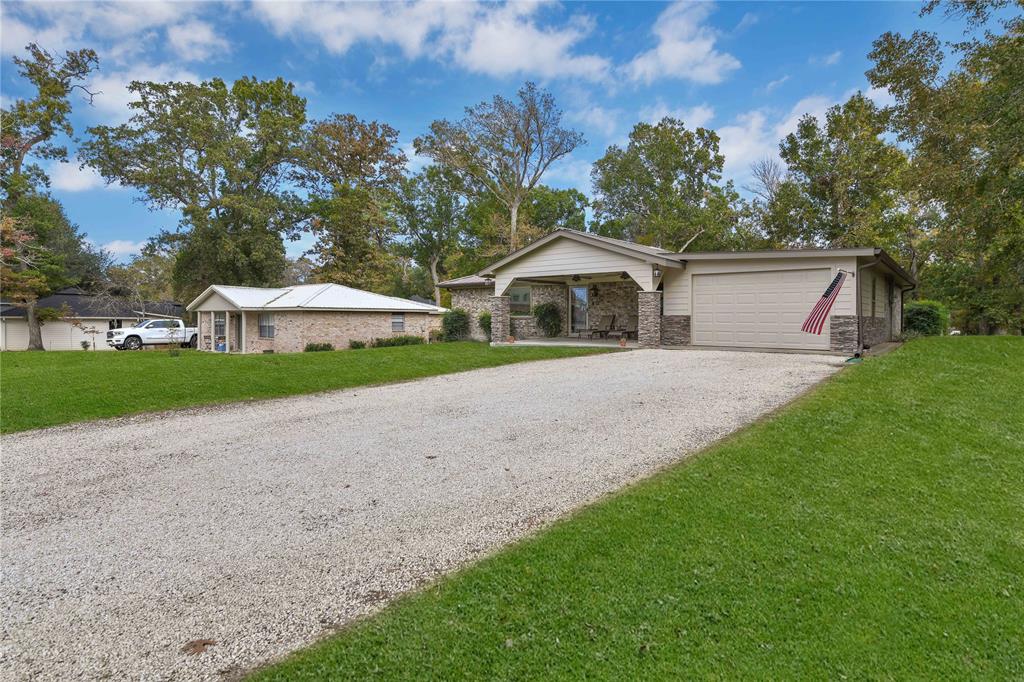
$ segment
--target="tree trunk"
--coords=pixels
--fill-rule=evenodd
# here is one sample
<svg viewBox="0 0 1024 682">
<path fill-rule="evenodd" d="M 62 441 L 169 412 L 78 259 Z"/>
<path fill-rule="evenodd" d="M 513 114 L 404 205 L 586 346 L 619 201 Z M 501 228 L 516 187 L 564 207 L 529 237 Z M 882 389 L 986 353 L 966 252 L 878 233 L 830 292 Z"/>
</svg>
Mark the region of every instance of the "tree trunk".
<svg viewBox="0 0 1024 682">
<path fill-rule="evenodd" d="M 29 334 L 29 339 L 28 350 L 34 350 L 41 351 L 45 350 L 42 342 L 41 333 L 41 327 L 36 310 L 36 301 L 31 301 L 26 306 L 26 318 Z"/>
<path fill-rule="evenodd" d="M 515 251 L 517 247 L 516 243 L 517 229 L 517 221 L 519 202 L 515 201 L 510 206 L 510 252 Z"/>
<path fill-rule="evenodd" d="M 439 260 L 439 256 L 435 254 L 430 257 L 429 267 L 433 285 L 435 305 L 441 306 L 441 296 L 440 289 L 438 285 L 439 281 L 437 267 Z"/>
</svg>

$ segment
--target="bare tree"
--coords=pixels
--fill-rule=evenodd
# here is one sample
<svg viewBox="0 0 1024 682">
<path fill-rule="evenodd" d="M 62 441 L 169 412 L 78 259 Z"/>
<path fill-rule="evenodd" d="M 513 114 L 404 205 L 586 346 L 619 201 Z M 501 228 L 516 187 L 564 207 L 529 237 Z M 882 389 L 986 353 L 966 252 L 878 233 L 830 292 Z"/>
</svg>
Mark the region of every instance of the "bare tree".
<svg viewBox="0 0 1024 682">
<path fill-rule="evenodd" d="M 775 199 L 778 189 L 784 178 L 784 172 L 780 164 L 772 158 L 766 157 L 752 163 L 751 168 L 753 182 L 749 185 L 744 186 L 745 190 L 760 198 L 764 203 L 769 204 Z"/>
<path fill-rule="evenodd" d="M 469 184 L 485 187 L 510 211 L 510 250 L 515 250 L 518 209 L 552 164 L 586 142 L 583 135 L 577 131 L 561 127 L 562 113 L 549 92 L 538 89 L 534 83 L 528 81 L 517 93 L 517 102 L 500 96 L 466 109 L 466 116 L 460 121 L 437 120 L 431 124 L 430 133 L 413 141 L 416 151 L 461 175 Z"/>
</svg>

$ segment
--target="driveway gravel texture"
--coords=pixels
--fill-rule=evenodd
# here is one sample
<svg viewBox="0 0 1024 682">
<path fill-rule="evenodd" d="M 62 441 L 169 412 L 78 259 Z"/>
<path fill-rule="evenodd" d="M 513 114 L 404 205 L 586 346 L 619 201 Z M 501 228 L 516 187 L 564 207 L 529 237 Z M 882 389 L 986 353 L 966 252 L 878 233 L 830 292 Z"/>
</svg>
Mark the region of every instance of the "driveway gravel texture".
<svg viewBox="0 0 1024 682">
<path fill-rule="evenodd" d="M 289 398 L 138 416 L 8 435 L 2 438 L 2 576 L 0 580 L 0 668 L 5 679 L 215 679 L 235 676 L 310 643 L 358 617 L 376 611 L 392 599 L 693 452 L 779 406 L 839 369 L 843 360 L 832 356 L 713 351 L 640 350 L 615 354 L 519 364 L 403 383 Z"/>
</svg>

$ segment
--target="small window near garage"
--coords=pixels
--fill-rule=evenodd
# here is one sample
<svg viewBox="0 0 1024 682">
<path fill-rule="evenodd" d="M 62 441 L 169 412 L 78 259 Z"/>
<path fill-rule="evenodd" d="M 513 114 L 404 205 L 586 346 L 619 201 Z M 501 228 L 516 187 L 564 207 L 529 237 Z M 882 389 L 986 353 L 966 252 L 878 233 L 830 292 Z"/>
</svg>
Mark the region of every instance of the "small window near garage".
<svg viewBox="0 0 1024 682">
<path fill-rule="evenodd" d="M 261 313 L 258 317 L 258 334 L 260 338 L 273 339 L 275 334 L 275 326 L 273 314 L 265 313 Z"/>
<path fill-rule="evenodd" d="M 214 332 L 215 336 L 225 336 L 225 312 L 218 312 L 214 314 Z"/>
<path fill-rule="evenodd" d="M 405 332 L 405 313 L 393 313 L 391 317 L 391 330 L 394 332 Z"/>
<path fill-rule="evenodd" d="M 515 315 L 529 315 L 531 310 L 531 300 L 530 302 L 531 287 L 527 286 L 525 287 L 510 287 L 507 291 L 510 301 L 510 314 Z"/>
</svg>

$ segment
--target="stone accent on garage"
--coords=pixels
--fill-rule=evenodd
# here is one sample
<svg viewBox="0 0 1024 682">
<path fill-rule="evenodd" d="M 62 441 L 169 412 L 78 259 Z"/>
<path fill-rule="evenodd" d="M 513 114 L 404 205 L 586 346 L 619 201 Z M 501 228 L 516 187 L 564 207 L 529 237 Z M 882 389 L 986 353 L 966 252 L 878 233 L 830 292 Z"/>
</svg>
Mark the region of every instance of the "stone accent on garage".
<svg viewBox="0 0 1024 682">
<path fill-rule="evenodd" d="M 830 350 L 838 352 L 854 353 L 858 350 L 857 345 L 858 328 L 857 325 L 857 317 L 854 315 L 832 315 L 830 318 Z"/>
<path fill-rule="evenodd" d="M 638 339 L 640 347 L 650 348 L 661 345 L 662 327 L 661 302 L 662 293 L 658 291 L 649 292 L 641 291 L 637 293 L 638 301 Z"/>
<path fill-rule="evenodd" d="M 863 341 L 865 346 L 869 347 L 892 340 L 889 317 L 874 317 L 866 316 L 862 318 Z"/>
<path fill-rule="evenodd" d="M 491 299 L 494 293 L 493 285 L 489 287 L 455 288 L 451 289 L 451 309 L 464 309 L 469 316 L 470 338 L 480 341 L 486 341 L 487 337 L 479 323 L 480 312 L 491 311 Z"/>
<path fill-rule="evenodd" d="M 491 296 L 490 299 L 492 318 L 492 342 L 506 342 L 511 333 L 510 320 L 510 298 L 507 296 Z"/>
<path fill-rule="evenodd" d="M 662 344 L 670 346 L 685 345 L 691 345 L 691 319 L 689 315 L 666 315 L 662 317 Z"/>
</svg>

